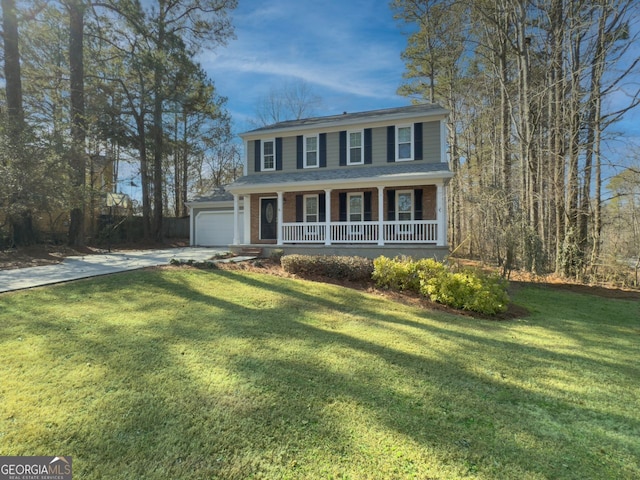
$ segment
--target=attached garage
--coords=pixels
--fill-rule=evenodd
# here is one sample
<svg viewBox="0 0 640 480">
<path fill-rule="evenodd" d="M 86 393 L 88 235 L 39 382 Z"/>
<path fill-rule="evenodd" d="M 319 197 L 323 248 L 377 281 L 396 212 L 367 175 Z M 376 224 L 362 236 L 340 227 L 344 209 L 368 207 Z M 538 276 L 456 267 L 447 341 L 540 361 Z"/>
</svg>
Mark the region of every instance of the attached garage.
<svg viewBox="0 0 640 480">
<path fill-rule="evenodd" d="M 201 246 L 225 246 L 233 243 L 234 231 L 234 222 L 233 211 L 201 211 L 196 214 L 194 225 L 194 238 L 191 244 Z M 239 213 L 239 224 L 240 238 L 243 238 L 243 214 Z"/>
<path fill-rule="evenodd" d="M 197 198 L 185 204 L 190 209 L 190 245 L 195 246 L 228 246 L 234 243 L 234 223 L 233 196 L 220 188 L 210 196 Z M 244 217 L 241 201 L 238 218 L 239 241 L 244 238 Z"/>
</svg>

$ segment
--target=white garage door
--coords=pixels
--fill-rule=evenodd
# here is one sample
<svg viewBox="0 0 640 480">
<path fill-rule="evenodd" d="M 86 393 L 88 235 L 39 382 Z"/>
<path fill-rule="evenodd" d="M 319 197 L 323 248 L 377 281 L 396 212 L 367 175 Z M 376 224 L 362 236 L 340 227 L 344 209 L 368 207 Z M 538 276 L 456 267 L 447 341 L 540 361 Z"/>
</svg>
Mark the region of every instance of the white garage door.
<svg viewBox="0 0 640 480">
<path fill-rule="evenodd" d="M 195 222 L 195 245 L 204 246 L 226 246 L 233 243 L 234 229 L 234 223 L 233 212 L 198 212 Z M 240 243 L 243 239 L 243 214 L 239 213 L 239 221 Z"/>
</svg>

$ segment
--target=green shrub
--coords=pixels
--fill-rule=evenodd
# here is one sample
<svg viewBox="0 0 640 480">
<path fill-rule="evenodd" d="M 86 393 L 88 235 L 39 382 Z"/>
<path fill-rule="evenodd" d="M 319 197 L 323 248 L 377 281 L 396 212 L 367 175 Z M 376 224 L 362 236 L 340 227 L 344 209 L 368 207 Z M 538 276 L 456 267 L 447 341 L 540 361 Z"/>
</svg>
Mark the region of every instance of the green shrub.
<svg viewBox="0 0 640 480">
<path fill-rule="evenodd" d="M 509 300 L 506 290 L 507 282 L 498 275 L 494 274 L 489 275 L 476 270 L 466 270 L 456 273 L 444 271 L 434 276 L 421 276 L 421 292 L 432 300 L 455 308 L 467 310 L 485 314 L 494 314 L 506 311 Z"/>
<path fill-rule="evenodd" d="M 282 258 L 284 254 L 284 250 L 282 249 L 275 249 L 271 252 L 270 257 L 274 262 L 280 263 Z"/>
<path fill-rule="evenodd" d="M 373 263 L 370 259 L 359 257 L 327 256 L 315 256 L 294 254 L 281 257 L 281 265 L 286 272 L 302 276 L 320 276 L 337 279 L 345 279 L 353 281 L 361 281 L 370 279 L 373 271 Z"/>
<path fill-rule="evenodd" d="M 382 256 L 375 259 L 373 263 L 374 267 L 372 278 L 376 283 L 377 286 L 394 290 L 420 292 L 421 284 L 420 282 L 421 278 L 426 278 L 437 275 L 441 272 L 446 271 L 445 265 L 432 259 L 422 259 L 414 262 L 410 257 L 397 257 L 392 259 Z"/>
<path fill-rule="evenodd" d="M 496 274 L 489 275 L 479 271 L 471 270 L 464 270 L 460 272 L 453 272 L 444 264 L 432 259 L 423 259 L 415 261 L 407 257 L 397 257 L 392 259 L 382 256 L 373 261 L 374 268 L 372 278 L 378 287 L 401 291 L 412 291 L 428 297 L 433 301 L 459 309 L 467 310 L 485 314 L 494 314 L 506 311 L 509 299 L 506 292 L 507 282 Z"/>
</svg>

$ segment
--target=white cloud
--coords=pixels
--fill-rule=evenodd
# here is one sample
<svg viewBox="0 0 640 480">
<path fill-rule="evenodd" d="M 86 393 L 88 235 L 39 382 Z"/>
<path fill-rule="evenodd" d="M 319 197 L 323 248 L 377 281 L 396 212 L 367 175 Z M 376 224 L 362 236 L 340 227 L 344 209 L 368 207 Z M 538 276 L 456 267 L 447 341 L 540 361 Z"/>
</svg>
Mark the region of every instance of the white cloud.
<svg viewBox="0 0 640 480">
<path fill-rule="evenodd" d="M 277 0 L 266 2 L 246 0 L 234 15 L 237 39 L 230 42 L 227 48 L 203 54 L 200 59 L 220 87 L 230 86 L 233 90 L 220 92 L 234 102 L 236 93 L 235 86 L 241 87 L 243 97 L 252 93 L 246 91 L 247 85 L 254 92 L 277 84 L 279 78 L 300 78 L 323 89 L 328 89 L 336 94 L 353 95 L 381 100 L 396 99 L 395 91 L 401 80 L 403 66 L 399 56 L 405 41 L 396 27 L 386 3 L 372 5 L 372 2 L 349 1 L 302 2 L 298 0 Z M 234 80 L 232 84 L 224 81 L 225 76 Z"/>
</svg>

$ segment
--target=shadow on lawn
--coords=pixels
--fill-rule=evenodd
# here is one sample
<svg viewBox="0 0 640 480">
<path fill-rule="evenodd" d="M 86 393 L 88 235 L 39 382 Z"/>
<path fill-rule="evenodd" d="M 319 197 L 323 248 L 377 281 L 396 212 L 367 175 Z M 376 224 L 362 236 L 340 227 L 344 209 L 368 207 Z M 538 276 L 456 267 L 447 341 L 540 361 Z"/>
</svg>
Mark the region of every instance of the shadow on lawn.
<svg viewBox="0 0 640 480">
<path fill-rule="evenodd" d="M 34 335 L 60 336 L 64 342 L 46 342 L 52 362 L 72 371 L 89 362 L 96 371 L 93 398 L 77 402 L 90 411 L 91 422 L 75 423 L 72 418 L 66 427 L 44 434 L 43 445 L 70 449 L 82 478 L 101 478 L 105 464 L 113 472 L 126 471 L 129 478 L 245 478 L 251 476 L 295 476 L 296 469 L 312 468 L 314 451 L 320 451 L 335 472 L 362 472 L 362 445 L 369 439 L 356 437 L 368 429 L 393 431 L 421 447 L 422 456 L 392 452 L 394 436 L 384 437 L 376 461 L 422 472 L 422 462 L 447 464 L 462 475 L 478 472 L 496 478 L 508 472 L 553 478 L 626 478 L 625 456 L 639 453 L 623 440 L 640 429 L 639 419 L 607 411 L 598 411 L 570 400 L 560 391 L 552 397 L 512 384 L 510 358 L 517 359 L 518 366 L 551 364 L 569 369 L 579 360 L 601 374 L 619 366 L 613 362 L 588 359 L 578 353 L 562 354 L 486 336 L 487 332 L 501 338 L 515 325 L 480 321 L 438 313 L 424 313 L 401 305 L 394 313 L 379 314 L 383 300 L 344 289 L 331 288 L 331 297 L 321 296 L 310 283 L 225 272 L 210 274 L 208 281 L 247 286 L 266 293 L 249 298 L 230 298 L 210 286 L 190 285 L 185 275 L 155 273 L 129 274 L 127 290 L 144 289 L 144 301 L 133 311 L 146 313 L 152 321 L 115 326 L 96 319 L 91 326 L 78 321 L 39 320 L 28 326 Z M 119 298 L 117 288 L 105 295 L 111 303 L 110 313 L 132 309 L 130 299 Z M 79 298 L 104 291 L 105 281 L 73 286 Z M 398 343 L 379 343 L 373 329 L 390 330 Z M 176 296 L 170 307 L 154 300 L 154 292 Z M 506 379 L 498 372 L 482 374 L 483 359 L 501 359 L 486 368 L 508 373 Z M 341 407 L 345 401 L 355 405 L 359 418 L 347 417 Z M 325 311 L 344 316 L 333 322 L 320 320 L 315 314 Z M 338 368 L 326 361 L 341 355 L 355 359 Z M 211 317 L 192 317 L 193 306 L 211 310 Z M 367 322 L 366 329 L 346 330 L 344 322 Z M 54 290 L 61 301 L 69 300 L 64 287 Z M 404 341 L 413 345 L 410 352 L 400 347 Z M 199 343 L 208 347 L 192 355 Z M 441 347 L 429 342 L 439 338 Z M 207 371 L 220 372 L 207 378 Z"/>
</svg>

